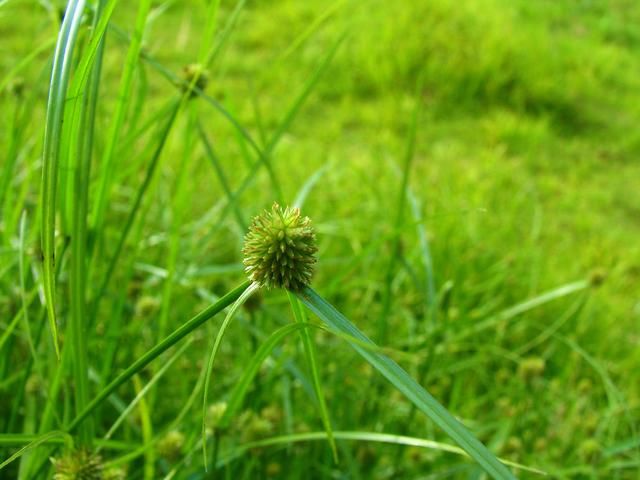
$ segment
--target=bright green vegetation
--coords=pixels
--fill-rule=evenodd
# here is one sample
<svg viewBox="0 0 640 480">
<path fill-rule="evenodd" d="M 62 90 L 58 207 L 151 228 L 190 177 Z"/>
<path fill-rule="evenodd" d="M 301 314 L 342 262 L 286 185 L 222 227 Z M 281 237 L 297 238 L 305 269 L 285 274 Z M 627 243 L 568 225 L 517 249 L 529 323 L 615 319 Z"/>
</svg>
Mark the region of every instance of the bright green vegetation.
<svg viewBox="0 0 640 480">
<path fill-rule="evenodd" d="M 461 454 L 460 446 L 402 394 L 422 398 L 380 354 L 394 359 L 499 458 L 549 473 L 554 478 L 638 479 L 640 469 L 640 162 L 640 7 L 633 1 L 507 0 L 220 1 L 73 1 L 61 26 L 62 1 L 0 0 L 0 463 L 19 453 L 0 473 L 1 478 L 51 478 L 50 456 L 60 457 L 71 443 L 98 448 L 110 474 L 123 467 L 130 479 L 205 478 L 201 439 L 207 437 L 207 465 L 223 478 L 481 478 L 481 467 Z M 238 310 L 216 349 L 203 424 L 202 401 L 209 355 L 229 307 L 247 287 L 241 256 L 242 240 L 252 217 L 276 202 L 301 205 L 315 226 L 319 250 L 313 289 L 294 296 L 278 290 L 260 290 Z M 371 348 L 348 324 L 349 320 L 384 349 Z M 537 472 L 513 468 L 519 478 L 541 478 Z M 193 64 L 206 65 L 206 86 Z"/>
</svg>

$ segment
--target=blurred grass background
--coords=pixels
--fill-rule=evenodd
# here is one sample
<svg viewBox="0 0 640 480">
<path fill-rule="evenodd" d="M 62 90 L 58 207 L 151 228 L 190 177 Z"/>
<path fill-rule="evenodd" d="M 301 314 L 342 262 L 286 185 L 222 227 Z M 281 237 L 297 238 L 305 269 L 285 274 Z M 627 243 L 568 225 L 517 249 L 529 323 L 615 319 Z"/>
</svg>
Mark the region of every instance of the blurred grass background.
<svg viewBox="0 0 640 480">
<path fill-rule="evenodd" d="M 292 203 L 303 186 L 311 186 L 302 212 L 314 219 L 321 249 L 314 286 L 372 336 L 382 305 L 411 112 L 421 106 L 410 184 L 413 203 L 403 223 L 401 256 L 391 279 L 392 302 L 386 346 L 406 353 L 397 357 L 445 406 L 459 416 L 500 456 L 549 471 L 556 478 L 637 478 L 639 467 L 640 265 L 640 6 L 631 1 L 544 0 L 294 1 L 246 1 L 228 40 L 208 70 L 207 94 L 221 103 L 264 148 L 334 42 L 344 35 L 341 45 L 272 154 L 273 169 L 286 203 Z M 196 130 L 200 120 L 232 190 L 238 189 L 253 167 L 245 144 L 233 127 L 203 99 L 194 98 L 180 115 L 168 138 L 141 214 L 98 311 L 88 359 L 99 386 L 168 333 L 243 278 L 240 252 L 243 230 L 225 208 L 226 195 Z M 38 202 L 44 117 L 53 48 L 62 4 L 12 0 L 0 2 L 1 163 L 0 335 L 20 310 L 19 217 L 26 210 L 32 282 L 38 281 Z M 333 465 L 328 446 L 320 442 L 255 451 L 226 466 L 228 478 L 478 478 L 477 466 L 446 453 L 361 442 L 340 442 L 341 463 Z M 383 386 L 372 388 L 375 378 L 338 338 L 317 334 L 323 378 L 334 429 L 386 432 L 447 441 L 428 421 L 410 414 L 410 405 Z M 116 162 L 118 166 L 98 252 L 110 256 L 148 162 L 161 109 L 179 90 L 141 58 Z M 254 437 L 323 429 L 309 397 L 299 342 L 290 339 L 262 370 L 241 425 L 225 439 L 230 446 Z M 205 24 L 204 1 L 154 2 L 143 42 L 144 51 L 176 76 L 194 60 Z M 221 401 L 266 333 L 291 320 L 283 293 L 268 292 L 257 310 L 248 311 L 225 340 L 211 397 Z M 37 430 L 37 407 L 44 405 L 48 376 L 35 377 L 18 404 L 13 396 L 23 364 L 32 356 L 24 333 L 18 329 L 2 347 L 0 369 L 0 431 L 30 433 Z M 96 120 L 93 196 L 128 44 L 113 29 L 130 33 L 135 21 L 135 3 L 119 2 L 108 35 Z M 218 327 L 210 321 L 153 392 L 151 414 L 156 434 L 171 422 L 197 383 L 203 357 Z M 240 218 L 247 222 L 275 199 L 271 180 L 264 169 L 237 200 Z M 508 316 L 501 312 L 579 280 L 590 287 Z M 186 437 L 183 455 L 198 441 L 198 407 L 177 427 Z M 122 431 L 123 442 L 140 443 L 139 419 L 131 418 Z M 106 431 L 116 417 L 117 403 L 102 408 L 97 429 Z M 179 471 L 178 478 L 200 478 L 198 456 Z M 220 25 L 233 18 L 237 4 L 221 2 Z M 46 330 L 36 349 L 43 359 L 53 358 Z M 138 458 L 129 464 L 130 478 L 143 478 Z M 44 306 L 33 303 L 30 318 L 39 321 Z M 125 385 L 118 398 L 131 399 L 134 388 Z M 61 293 L 61 331 L 68 305 Z M 97 284 L 106 261 L 91 270 Z M 159 472 L 172 464 L 160 454 Z M 154 122 L 150 130 L 135 135 L 148 120 Z M 16 72 L 15 66 L 33 53 L 33 58 Z M 61 292 L 67 288 L 64 271 L 59 280 Z M 431 282 L 437 299 L 428 297 Z"/>
</svg>

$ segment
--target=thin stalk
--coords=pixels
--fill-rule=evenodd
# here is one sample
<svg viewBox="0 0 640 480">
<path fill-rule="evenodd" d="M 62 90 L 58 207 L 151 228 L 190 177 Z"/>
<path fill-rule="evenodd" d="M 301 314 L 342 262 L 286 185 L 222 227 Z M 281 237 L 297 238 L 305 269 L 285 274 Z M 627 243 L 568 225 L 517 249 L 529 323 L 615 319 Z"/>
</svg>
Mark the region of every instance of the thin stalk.
<svg viewBox="0 0 640 480">
<path fill-rule="evenodd" d="M 107 270 L 98 290 L 93 309 L 95 315 L 98 310 L 98 303 L 103 298 L 112 276 L 129 233 L 132 227 L 140 207 L 145 194 L 153 178 L 158 162 L 176 118 L 182 104 L 182 100 L 177 100 L 174 104 L 166 123 L 159 136 L 159 142 L 156 148 L 142 184 L 139 188 L 135 199 L 120 234 L 115 250 L 110 259 Z"/>
<path fill-rule="evenodd" d="M 330 419 L 324 396 L 323 390 L 318 367 L 317 356 L 314 342 L 309 330 L 305 328 L 300 331 L 300 334 L 303 344 L 307 361 L 311 375 L 315 394 L 319 409 L 320 415 L 335 462 L 338 463 L 338 455 Z M 308 323 L 305 312 L 302 308 L 298 298 L 291 292 L 287 290 L 287 293 L 296 322 L 302 326 Z"/>
<path fill-rule="evenodd" d="M 83 96 L 74 99 L 71 135 L 74 141 L 70 151 L 73 158 L 71 162 L 77 162 L 77 166 L 72 173 L 73 184 L 71 249 L 70 294 L 70 320 L 69 324 L 70 336 L 73 347 L 73 357 L 72 362 L 75 387 L 75 413 L 81 412 L 88 402 L 89 395 L 88 376 L 88 349 L 86 303 L 87 237 L 87 219 L 91 161 L 97 102 L 99 91 L 100 74 L 104 48 L 104 37 L 101 37 L 97 47 L 97 52 Z M 82 444 L 90 444 L 93 437 L 93 422 L 89 421 L 81 424 L 79 439 Z M 94 19 L 94 30 L 101 14 L 104 0 L 100 0 Z"/>
<path fill-rule="evenodd" d="M 415 150 L 416 136 L 420 101 L 419 95 L 415 95 L 418 99 L 411 119 L 403 167 L 402 179 L 397 201 L 396 214 L 392 247 L 385 278 L 384 291 L 382 301 L 382 308 L 381 313 L 378 319 L 378 341 L 382 343 L 386 342 L 388 319 L 391 307 L 392 287 L 396 262 L 402 255 L 401 248 L 400 233 L 403 225 L 404 215 L 410 172 Z M 417 91 L 420 92 L 420 83 L 419 81 Z"/>
<path fill-rule="evenodd" d="M 65 430 L 72 431 L 106 399 L 118 388 L 160 355 L 194 330 L 228 306 L 235 302 L 249 286 L 251 282 L 247 281 L 229 292 L 215 303 L 204 310 L 192 318 L 139 358 L 106 386 L 98 395 L 91 400 L 84 410 L 73 419 L 68 425 Z"/>
<path fill-rule="evenodd" d="M 206 434 L 206 418 L 208 394 L 214 362 L 222 340 L 227 328 L 234 316 L 238 308 L 243 305 L 248 298 L 259 289 L 259 284 L 255 283 L 251 283 L 241 294 L 230 309 L 221 326 L 215 339 L 210 352 L 207 364 L 204 388 L 202 410 L 202 450 L 205 469 L 207 471 Z"/>
<path fill-rule="evenodd" d="M 114 154 L 118 145 L 127 109 L 127 100 L 130 99 L 134 73 L 137 66 L 146 22 L 152 0 L 141 0 L 139 4 L 135 27 L 128 50 L 117 96 L 117 102 L 113 116 L 113 120 L 107 135 L 107 141 L 101 163 L 100 180 L 97 189 L 97 196 L 93 206 L 92 217 L 92 226 L 97 236 L 101 236 L 102 229 L 107 202 L 110 194 L 113 175 L 116 164 Z"/>
</svg>

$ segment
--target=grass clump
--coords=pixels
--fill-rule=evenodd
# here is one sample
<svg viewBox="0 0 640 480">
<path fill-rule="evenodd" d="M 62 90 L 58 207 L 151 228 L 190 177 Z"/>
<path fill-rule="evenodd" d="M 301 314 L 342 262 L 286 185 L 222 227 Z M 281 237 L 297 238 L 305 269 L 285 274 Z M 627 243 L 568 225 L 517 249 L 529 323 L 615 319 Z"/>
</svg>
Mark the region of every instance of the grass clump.
<svg viewBox="0 0 640 480">
<path fill-rule="evenodd" d="M 637 478 L 640 462 L 637 427 L 640 389 L 631 379 L 638 368 L 638 227 L 640 30 L 640 9 L 628 2 L 542 2 L 496 0 L 248 2 L 102 2 L 64 1 L 64 16 L 52 2 L 0 2 L 0 309 L 0 476 L 19 480 L 52 478 L 56 469 L 50 460 L 82 448 L 104 459 L 103 477 L 111 470 L 135 479 L 224 477 L 235 478 L 416 478 L 426 475 L 467 478 L 490 474 L 534 479 L 542 470 L 555 478 Z M 243 251 L 253 216 L 275 200 L 283 208 L 262 215 L 268 238 L 252 237 L 250 251 Z M 297 208 L 315 220 L 311 229 Z M 294 253 L 297 234 L 304 251 Z"/>
</svg>

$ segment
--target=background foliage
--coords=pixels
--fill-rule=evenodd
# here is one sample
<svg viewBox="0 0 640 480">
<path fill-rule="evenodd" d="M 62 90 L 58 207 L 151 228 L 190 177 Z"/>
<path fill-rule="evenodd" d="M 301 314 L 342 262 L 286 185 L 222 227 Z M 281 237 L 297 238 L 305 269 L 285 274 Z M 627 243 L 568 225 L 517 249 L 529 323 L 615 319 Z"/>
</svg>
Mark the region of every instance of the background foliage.
<svg viewBox="0 0 640 480">
<path fill-rule="evenodd" d="M 96 105 L 91 170 L 88 175 L 87 250 L 80 263 L 84 266 L 90 399 L 122 370 L 177 327 L 243 280 L 240 249 L 249 219 L 277 199 L 289 205 L 303 197 L 303 211 L 315 221 L 320 250 L 314 287 L 385 348 L 500 457 L 546 470 L 558 478 L 637 478 L 640 467 L 639 417 L 640 206 L 640 7 L 630 1 L 427 0 L 390 2 L 378 0 L 221 2 L 214 34 L 209 37 L 206 1 L 153 2 L 144 20 L 143 56 L 135 56 L 130 91 L 119 95 L 130 36 L 136 25 L 137 2 L 118 2 L 108 29 Z M 43 307 L 40 192 L 45 114 L 53 52 L 64 6 L 53 1 L 0 0 L 0 213 L 0 433 L 29 435 L 41 433 L 43 415 L 49 415 L 49 429 L 61 428 L 75 416 L 72 365 L 57 362 Z M 450 442 L 362 363 L 341 338 L 315 331 L 323 387 L 334 430 L 364 432 L 356 441 L 337 437 L 339 463 L 335 465 L 327 442 L 282 442 L 246 451 L 241 445 L 277 436 L 323 430 L 299 338 L 287 336 L 262 366 L 240 417 L 220 437 L 218 454 L 228 478 L 467 478 L 479 475 L 478 466 L 445 451 L 367 441 L 377 432 Z M 177 478 L 202 478 L 199 401 L 202 366 L 221 320 L 216 317 L 118 391 L 94 415 L 95 438 L 102 438 L 144 385 L 161 374 L 101 451 L 106 461 L 127 466 L 130 478 L 161 478 L 175 467 Z M 241 312 L 219 351 L 209 397 L 214 404 L 224 400 L 268 334 L 293 321 L 284 292 L 267 292 Z M 68 342 L 72 310 L 73 214 L 79 203 L 69 179 L 74 176 L 73 130 L 66 126 L 61 157 L 57 237 L 57 313 L 62 347 Z M 184 66 L 201 61 L 202 46 L 212 52 L 205 97 L 182 95 Z M 106 197 L 103 223 L 94 222 L 104 162 L 119 107 L 124 121 L 114 143 L 112 186 Z M 54 451 L 51 445 L 35 450 L 0 473 L 27 478 L 33 465 Z M 90 42 L 92 15 L 86 14 L 80 29 L 71 81 Z M 402 175 L 414 111 L 419 110 L 408 188 L 402 191 Z M 139 193 L 141 202 L 119 256 L 116 249 Z M 409 202 L 398 224 L 397 198 Z M 176 452 L 166 439 L 168 431 L 181 440 Z M 17 450 L 14 445 L 2 449 L 2 460 Z M 49 394 L 56 379 L 62 384 L 55 396 Z"/>
</svg>

